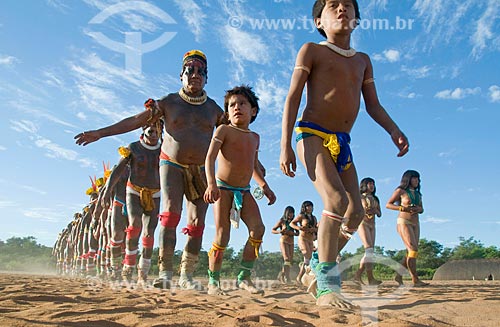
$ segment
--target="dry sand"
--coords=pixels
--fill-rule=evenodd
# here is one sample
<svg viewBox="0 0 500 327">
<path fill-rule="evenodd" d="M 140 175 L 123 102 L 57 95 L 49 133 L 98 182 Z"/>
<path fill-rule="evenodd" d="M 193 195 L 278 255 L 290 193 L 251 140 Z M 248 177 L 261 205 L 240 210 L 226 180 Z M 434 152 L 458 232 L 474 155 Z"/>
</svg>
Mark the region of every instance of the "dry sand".
<svg viewBox="0 0 500 327">
<path fill-rule="evenodd" d="M 458 326 L 500 327 L 500 281 L 430 281 L 431 285 L 423 288 L 397 288 L 396 283 L 387 281 L 378 287 L 357 288 L 350 281 L 343 284 L 344 294 L 361 308 L 351 311 L 343 311 L 332 308 L 322 308 L 315 306 L 313 298 L 301 289 L 294 286 L 283 287 L 272 281 L 262 281 L 261 285 L 265 287 L 265 295 L 254 296 L 235 288 L 229 281 L 224 286 L 229 294 L 224 297 L 213 297 L 199 291 L 162 291 L 150 288 L 139 289 L 119 287 L 94 279 L 82 279 L 59 277 L 52 275 L 2 274 L 0 276 L 0 326 L 59 326 L 88 327 L 154 326 L 158 327 L 175 326 L 358 326 L 365 325 L 387 327 Z"/>
</svg>

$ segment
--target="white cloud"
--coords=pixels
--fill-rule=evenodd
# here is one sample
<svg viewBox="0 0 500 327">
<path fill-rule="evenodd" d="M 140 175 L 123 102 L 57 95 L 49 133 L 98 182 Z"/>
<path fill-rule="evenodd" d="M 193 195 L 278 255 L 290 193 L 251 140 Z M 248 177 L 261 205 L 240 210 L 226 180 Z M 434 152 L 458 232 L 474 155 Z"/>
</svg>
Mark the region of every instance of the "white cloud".
<svg viewBox="0 0 500 327">
<path fill-rule="evenodd" d="M 450 89 L 446 90 L 440 91 L 435 94 L 435 98 L 444 99 L 460 100 L 470 95 L 476 95 L 480 93 L 481 89 L 478 87 L 474 88 L 464 88 L 466 89 L 458 88 L 451 90 Z"/>
<path fill-rule="evenodd" d="M 19 188 L 32 192 L 37 193 L 42 195 L 46 195 L 47 193 L 46 191 L 40 190 L 34 187 L 26 185 L 19 185 Z"/>
<path fill-rule="evenodd" d="M 60 158 L 73 161 L 77 159 L 78 155 L 76 151 L 66 149 L 57 144 L 54 143 L 50 140 L 41 137 L 37 137 L 39 138 L 34 142 L 37 147 L 41 148 L 46 150 L 46 156 L 53 158 Z"/>
<path fill-rule="evenodd" d="M 87 115 L 83 112 L 79 112 L 75 115 L 81 120 L 87 120 Z"/>
<path fill-rule="evenodd" d="M 112 121 L 116 121 L 120 120 L 124 117 L 130 116 L 136 113 L 131 111 L 123 110 L 129 106 L 121 102 L 124 96 L 134 90 L 140 90 L 150 94 L 154 94 L 148 87 L 144 77 L 131 71 L 114 66 L 104 61 L 95 54 L 84 54 L 81 59 L 81 62 L 73 62 L 69 64 L 70 70 L 74 77 L 74 82 L 80 94 L 80 101 L 91 111 L 99 113 L 99 116 L 108 118 Z"/>
<path fill-rule="evenodd" d="M 384 50 L 382 54 L 375 54 L 371 57 L 374 61 L 391 62 L 396 62 L 400 60 L 400 53 L 398 50 L 392 49 L 387 49 L 389 50 Z"/>
<path fill-rule="evenodd" d="M 231 55 L 230 61 L 235 65 L 235 72 L 232 78 L 239 83 L 245 76 L 244 66 L 246 61 L 254 63 L 263 64 L 268 63 L 271 57 L 268 46 L 259 35 L 246 32 L 226 25 L 221 32 L 221 37 L 225 39 L 224 44 Z"/>
<path fill-rule="evenodd" d="M 498 0 L 489 0 L 486 9 L 482 11 L 482 15 L 477 21 L 476 28 L 474 33 L 470 39 L 473 45 L 472 53 L 473 57 L 477 58 L 481 56 L 482 52 L 487 48 L 487 44 L 492 40 L 496 39 L 495 30 L 496 29 L 495 25 L 498 19 L 500 13 L 500 9 L 499 5 Z"/>
<path fill-rule="evenodd" d="M 200 42 L 202 35 L 202 33 L 205 29 L 205 20 L 207 16 L 201 8 L 192 0 L 173 0 L 179 8 L 185 20 L 188 24 L 190 29 L 193 33 L 197 42 Z"/>
<path fill-rule="evenodd" d="M 418 79 L 424 78 L 428 76 L 430 71 L 430 67 L 429 66 L 425 66 L 417 68 L 411 68 L 406 66 L 402 66 L 401 69 L 401 71 L 406 73 L 411 77 Z"/>
<path fill-rule="evenodd" d="M 60 211 L 54 211 L 53 209 L 45 208 L 30 208 L 22 210 L 22 214 L 27 217 L 30 218 L 36 219 L 37 221 L 42 220 L 42 221 L 55 222 L 60 222 L 66 220 L 67 218 L 63 216 L 64 214 Z"/>
<path fill-rule="evenodd" d="M 288 88 L 283 86 L 282 84 L 277 81 L 273 79 L 269 80 L 263 78 L 259 78 L 255 85 L 255 92 L 259 98 L 259 105 L 261 109 L 265 110 L 266 113 L 271 113 L 275 115 L 281 116 L 283 109 L 284 102 L 288 92 Z"/>
<path fill-rule="evenodd" d="M 500 102 L 500 86 L 494 85 L 493 85 L 489 87 L 489 97 L 491 102 Z"/>
<path fill-rule="evenodd" d="M 394 62 L 399 61 L 400 57 L 400 53 L 399 51 L 392 49 L 388 49 L 390 50 L 386 50 L 383 52 L 386 58 L 389 62 Z"/>
<path fill-rule="evenodd" d="M 438 153 L 438 156 L 442 158 L 446 158 L 453 157 L 457 156 L 458 152 L 458 150 L 454 148 L 447 151 Z"/>
<path fill-rule="evenodd" d="M 19 205 L 14 202 L 9 200 L 0 200 L 0 208 L 15 207 L 16 207 Z"/>
<path fill-rule="evenodd" d="M 11 129 L 21 133 L 27 132 L 33 134 L 37 133 L 38 129 L 38 127 L 33 122 L 25 120 L 20 120 L 22 121 L 11 121 Z"/>
<path fill-rule="evenodd" d="M 8 66 L 12 66 L 20 61 L 15 57 L 6 55 L 0 55 L 0 65 Z"/>
<path fill-rule="evenodd" d="M 6 146 L 0 145 L 0 151 L 4 151 L 8 149 L 5 147 Z"/>
<path fill-rule="evenodd" d="M 91 0 L 83 0 L 89 6 L 94 7 L 100 10 L 100 12 L 96 14 L 98 15 L 104 11 L 108 14 L 110 18 L 105 20 L 106 27 L 114 29 L 121 33 L 123 32 L 123 25 L 117 23 L 116 19 L 120 18 L 123 23 L 128 25 L 132 30 L 150 33 L 162 29 L 157 22 L 172 21 L 173 17 L 165 16 L 169 14 L 165 12 L 159 7 L 146 1 L 123 1 L 113 0 L 109 1 Z M 88 35 L 92 37 L 92 32 L 87 31 Z"/>
<path fill-rule="evenodd" d="M 58 76 L 54 73 L 50 71 L 45 71 L 42 73 L 45 78 L 46 78 L 44 82 L 46 83 L 44 84 L 60 89 L 65 88 L 64 81 Z"/>
<path fill-rule="evenodd" d="M 77 152 L 72 150 L 66 149 L 50 140 L 45 138 L 38 135 L 38 128 L 35 123 L 25 120 L 19 121 L 10 121 L 11 129 L 21 133 L 29 133 L 29 139 L 33 140 L 34 145 L 40 148 L 45 150 L 45 155 L 50 158 L 59 159 L 57 158 L 78 162 L 83 167 L 91 167 L 95 165 L 95 163 L 86 158 L 79 158 Z"/>
<path fill-rule="evenodd" d="M 427 223 L 442 224 L 447 223 L 453 221 L 450 219 L 442 218 L 428 217 L 422 220 L 424 221 L 422 222 Z"/>
<path fill-rule="evenodd" d="M 67 1 L 61 0 L 46 0 L 47 4 L 52 7 L 62 12 L 66 12 L 69 8 L 69 6 L 65 2 Z"/>
</svg>

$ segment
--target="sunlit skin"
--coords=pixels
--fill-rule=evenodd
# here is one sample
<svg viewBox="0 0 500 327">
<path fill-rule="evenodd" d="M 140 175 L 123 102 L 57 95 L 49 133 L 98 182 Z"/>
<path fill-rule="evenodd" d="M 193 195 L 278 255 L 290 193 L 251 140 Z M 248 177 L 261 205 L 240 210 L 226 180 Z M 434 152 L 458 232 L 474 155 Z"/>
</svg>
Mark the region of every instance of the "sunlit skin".
<svg viewBox="0 0 500 327">
<path fill-rule="evenodd" d="M 418 251 L 418 246 L 420 235 L 419 215 L 424 211 L 421 197 L 415 194 L 420 182 L 420 177 L 411 177 L 407 189 L 405 189 L 398 187 L 387 201 L 386 208 L 389 209 L 398 211 L 398 217 L 397 230 L 408 252 L 414 251 Z M 423 282 L 418 277 L 416 267 L 416 258 L 413 258 L 407 255 L 403 260 L 402 264 L 409 270 L 414 286 L 424 286 L 428 284 Z M 400 274 L 396 274 L 396 281 L 400 284 L 404 283 Z M 412 202 L 412 197 L 415 199 L 419 199 L 418 203 Z"/>
<path fill-rule="evenodd" d="M 360 52 L 351 57 L 345 57 L 320 44 L 314 43 L 306 43 L 299 50 L 292 75 L 290 85 L 283 112 L 280 163 L 280 167 L 285 176 L 294 177 L 296 170 L 296 157 L 292 147 L 292 135 L 306 83 L 306 103 L 301 120 L 317 124 L 330 131 L 350 133 L 359 112 L 360 99 L 363 95 L 367 114 L 388 133 L 399 151 L 398 156 L 404 156 L 408 151 L 410 143 L 379 102 L 373 79 L 373 68 L 368 55 Z M 364 216 L 364 212 L 359 191 L 358 177 L 354 163 L 346 170 L 339 173 L 328 149 L 323 146 L 324 139 L 314 135 L 303 139 L 297 143 L 297 153 L 309 177 L 323 202 L 323 209 L 347 219 L 346 226 L 349 230 L 356 230 Z M 350 48 L 351 34 L 356 25 L 356 16 L 353 2 L 349 0 L 327 0 L 318 18 L 314 17 L 315 26 L 326 33 L 326 41 L 346 50 Z M 347 242 L 347 237 L 339 237 L 340 221 L 327 218 L 320 221 L 318 233 L 318 254 L 320 263 L 335 262 L 338 254 Z M 317 299 L 317 305 L 331 305 L 337 307 L 351 307 L 348 303 L 335 294 L 330 293 Z"/>
<path fill-rule="evenodd" d="M 298 215 L 294 218 L 290 224 L 291 227 L 299 231 L 298 246 L 306 262 L 309 262 L 312 256 L 314 249 L 314 243 L 313 243 L 316 239 L 316 234 L 318 230 L 316 217 L 312 215 L 313 209 L 313 205 L 309 204 L 305 206 L 305 212 Z M 305 265 L 301 265 L 299 273 L 297 277 L 297 283 L 301 284 L 301 278 L 305 272 Z"/>
<path fill-rule="evenodd" d="M 278 221 L 272 228 L 272 234 L 281 234 L 280 241 L 280 250 L 282 254 L 284 262 L 293 262 L 294 246 L 294 237 L 297 233 L 292 229 L 287 228 L 287 223 L 289 224 L 293 219 L 295 215 L 292 207 L 292 210 L 288 211 L 285 217 L 285 222 L 281 217 Z M 286 283 L 290 282 L 290 266 L 284 265 L 278 276 L 278 280 L 282 282 Z"/>
<path fill-rule="evenodd" d="M 154 122 L 162 118 L 164 122 L 164 131 L 161 149 L 172 161 L 191 166 L 203 166 L 215 127 L 225 122 L 224 112 L 209 96 L 204 104 L 196 105 L 191 104 L 182 99 L 178 92 L 173 92 L 157 101 L 159 110 L 151 116 L 151 110 L 146 110 L 136 115 L 126 118 L 115 124 L 96 130 L 86 131 L 75 136 L 76 144 L 85 145 L 96 141 L 103 137 L 129 132 L 145 125 L 150 121 Z M 185 191 L 184 186 L 184 173 L 181 169 L 168 165 L 160 165 L 161 200 L 161 212 L 168 212 L 180 215 L 183 209 Z M 207 67 L 205 63 L 197 59 L 187 59 L 184 63 L 178 76 L 184 91 L 189 97 L 198 97 L 202 95 L 207 81 Z M 159 237 L 160 256 L 165 259 L 161 261 L 160 271 L 173 271 L 173 265 L 172 260 L 176 244 L 177 236 L 176 228 L 160 226 Z M 186 199 L 186 224 L 196 227 L 205 226 L 205 217 L 208 206 L 201 197 L 191 201 Z M 202 245 L 202 237 L 196 237 L 188 236 L 184 250 L 193 255 L 198 255 Z M 202 172 L 201 178 L 205 178 Z"/>
<path fill-rule="evenodd" d="M 359 225 L 358 232 L 359 237 L 363 244 L 364 248 L 373 250 L 375 245 L 376 230 L 375 227 L 375 217 L 381 217 L 381 211 L 380 204 L 378 201 L 373 195 L 375 188 L 374 182 L 370 181 L 366 184 L 366 191 L 362 199 L 362 203 L 365 210 L 365 215 L 361 224 Z M 353 279 L 361 284 L 361 275 L 366 270 L 369 285 L 379 285 L 381 282 L 375 279 L 373 275 L 373 264 L 364 256 L 360 262 L 360 266 Z"/>
<path fill-rule="evenodd" d="M 230 217 L 230 211 L 233 203 L 234 195 L 232 191 L 219 189 L 216 182 L 216 178 L 234 187 L 246 187 L 253 178 L 263 190 L 264 194 L 268 199 L 270 205 L 276 201 L 276 197 L 264 178 L 258 163 L 258 152 L 260 140 L 260 136 L 248 129 L 252 117 L 256 115 L 256 108 L 251 106 L 246 96 L 239 94 L 230 95 L 228 103 L 228 111 L 229 125 L 222 125 L 217 128 L 212 139 L 205 163 L 205 168 L 208 185 L 204 195 L 205 202 L 214 204 L 215 235 L 214 243 L 225 248 L 229 242 L 231 228 Z M 241 219 L 247 227 L 249 235 L 252 239 L 262 240 L 265 228 L 256 201 L 250 192 L 243 192 L 243 206 L 241 210 Z M 255 249 L 248 241 L 243 249 L 242 260 L 248 262 L 256 260 Z M 209 268 L 212 272 L 221 270 L 222 260 L 217 260 L 216 256 L 212 254 L 209 258 Z M 220 288 L 214 285 L 209 285 L 209 294 L 222 294 Z M 250 280 L 246 281 L 249 292 L 259 292 Z M 214 167 L 217 158 L 217 173 Z"/>
</svg>

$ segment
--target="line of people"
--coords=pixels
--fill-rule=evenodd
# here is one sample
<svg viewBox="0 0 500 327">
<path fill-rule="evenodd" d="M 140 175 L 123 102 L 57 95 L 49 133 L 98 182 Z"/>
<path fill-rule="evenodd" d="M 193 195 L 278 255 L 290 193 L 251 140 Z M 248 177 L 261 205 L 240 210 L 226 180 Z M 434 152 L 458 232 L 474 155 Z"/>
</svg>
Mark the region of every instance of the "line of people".
<svg viewBox="0 0 500 327">
<path fill-rule="evenodd" d="M 183 88 L 158 100 L 149 99 L 146 103 L 146 110 L 112 125 L 96 130 L 86 131 L 75 136 L 77 145 L 86 145 L 108 136 L 125 133 L 162 120 L 164 125 L 164 133 L 159 156 L 159 191 L 161 196 L 159 254 L 159 277 L 153 284 L 158 287 L 168 287 L 172 280 L 172 258 L 176 242 L 176 229 L 180 221 L 184 196 L 187 201 L 187 227 L 182 230 L 189 236 L 181 259 L 180 288 L 199 288 L 192 275 L 199 256 L 205 223 L 205 216 L 209 203 L 214 203 L 216 236 L 209 253 L 209 293 L 220 294 L 220 266 L 224 250 L 228 242 L 231 222 L 238 224 L 238 210 L 249 231 L 238 276 L 238 286 L 253 293 L 260 292 L 250 280 L 250 273 L 259 250 L 264 230 L 258 207 L 248 191 L 248 184 L 253 176 L 272 205 L 276 198 L 264 178 L 264 170 L 258 159 L 259 136 L 248 128 L 258 115 L 257 97 L 249 87 L 243 86 L 234 88 L 226 93 L 223 111 L 203 90 L 208 78 L 207 59 L 203 52 L 194 50 L 184 54 L 180 78 Z M 324 42 L 304 44 L 298 52 L 283 113 L 280 164 L 281 169 L 286 176 L 295 177 L 296 159 L 291 143 L 292 132 L 295 126 L 298 155 L 323 202 L 322 218 L 317 230 L 317 265 L 313 268 L 317 292 L 317 306 L 351 307 L 340 294 L 340 280 L 336 259 L 340 250 L 345 246 L 365 215 L 359 190 L 357 175 L 349 145 L 349 134 L 358 115 L 361 94 L 364 98 L 367 113 L 389 133 L 401 156 L 409 151 L 409 141 L 379 102 L 376 91 L 372 64 L 368 56 L 350 47 L 351 34 L 360 18 L 357 0 L 316 0 L 313 6 L 313 16 L 318 32 L 326 38 Z M 134 189 L 135 203 L 143 206 L 135 214 L 145 213 L 146 201 L 140 201 L 137 193 L 150 195 L 157 206 L 156 187 L 141 192 Z M 141 232 L 138 225 L 129 220 L 126 235 L 127 242 L 136 239 Z M 295 125 L 303 91 L 307 83 L 307 102 L 301 118 Z M 152 247 L 151 232 L 143 228 L 143 246 Z M 139 264 L 142 277 L 146 277 L 148 263 L 146 259 Z M 133 265 L 134 247 L 125 256 L 129 265 Z M 150 210 L 150 223 L 154 224 L 155 217 Z M 216 157 L 219 165 L 215 173 Z M 412 217 L 414 208 L 407 212 Z M 304 240 L 309 236 L 304 229 Z M 410 259 L 408 266 L 414 265 Z"/>
<path fill-rule="evenodd" d="M 311 260 L 317 249 L 315 244 L 318 228 L 320 223 L 313 214 L 313 203 L 309 201 L 303 201 L 300 212 L 296 217 L 295 210 L 291 205 L 286 207 L 283 214 L 272 229 L 272 233 L 281 235 L 280 240 L 280 248 L 283 258 L 283 264 L 277 278 L 282 284 L 292 284 L 290 273 L 292 265 L 295 247 L 294 237 L 298 236 L 297 244 L 304 261 L 299 263 L 299 269 L 296 279 L 296 285 L 301 285 L 307 287 L 311 286 Z M 414 286 L 424 286 L 428 284 L 419 280 L 416 268 L 416 259 L 418 255 L 418 244 L 420 235 L 419 216 L 423 211 L 422 195 L 420 191 L 420 174 L 414 170 L 409 170 L 403 173 L 400 184 L 386 203 L 386 208 L 398 211 L 397 224 L 397 230 L 407 250 L 407 254 L 401 263 L 404 268 L 408 269 Z M 357 232 L 365 250 L 364 256 L 360 259 L 359 268 L 355 273 L 353 280 L 359 284 L 363 284 L 362 275 L 366 272 L 368 285 L 378 285 L 382 283 L 373 276 L 373 268 L 375 256 L 374 247 L 375 249 L 376 228 L 375 217 L 381 217 L 382 213 L 379 199 L 376 194 L 375 179 L 367 177 L 361 180 L 359 189 L 365 214 L 358 228 Z M 403 285 L 402 275 L 397 271 L 395 278 L 399 285 Z"/>
</svg>

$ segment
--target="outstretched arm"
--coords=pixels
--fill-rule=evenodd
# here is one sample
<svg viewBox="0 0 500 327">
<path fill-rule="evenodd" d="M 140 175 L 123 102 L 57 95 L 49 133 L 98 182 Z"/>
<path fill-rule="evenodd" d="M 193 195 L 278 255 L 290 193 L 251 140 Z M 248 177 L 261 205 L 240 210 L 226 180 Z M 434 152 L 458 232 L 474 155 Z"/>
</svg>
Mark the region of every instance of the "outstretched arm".
<svg viewBox="0 0 500 327">
<path fill-rule="evenodd" d="M 154 113 L 147 109 L 140 113 L 133 116 L 128 117 L 112 125 L 107 126 L 96 130 L 86 131 L 78 134 L 73 138 L 76 140 L 76 144 L 85 146 L 86 145 L 94 142 L 104 137 L 126 133 L 139 128 L 145 125 L 150 121 L 154 121 L 160 118 L 161 116 L 158 111 Z"/>
<path fill-rule="evenodd" d="M 403 132 L 399 128 L 379 102 L 373 78 L 373 68 L 370 60 L 368 56 L 365 56 L 366 66 L 362 91 L 363 96 L 366 106 L 366 110 L 372 119 L 389 133 L 393 142 L 399 150 L 398 157 L 404 156 L 409 150 L 409 143 L 407 138 Z"/>
</svg>

